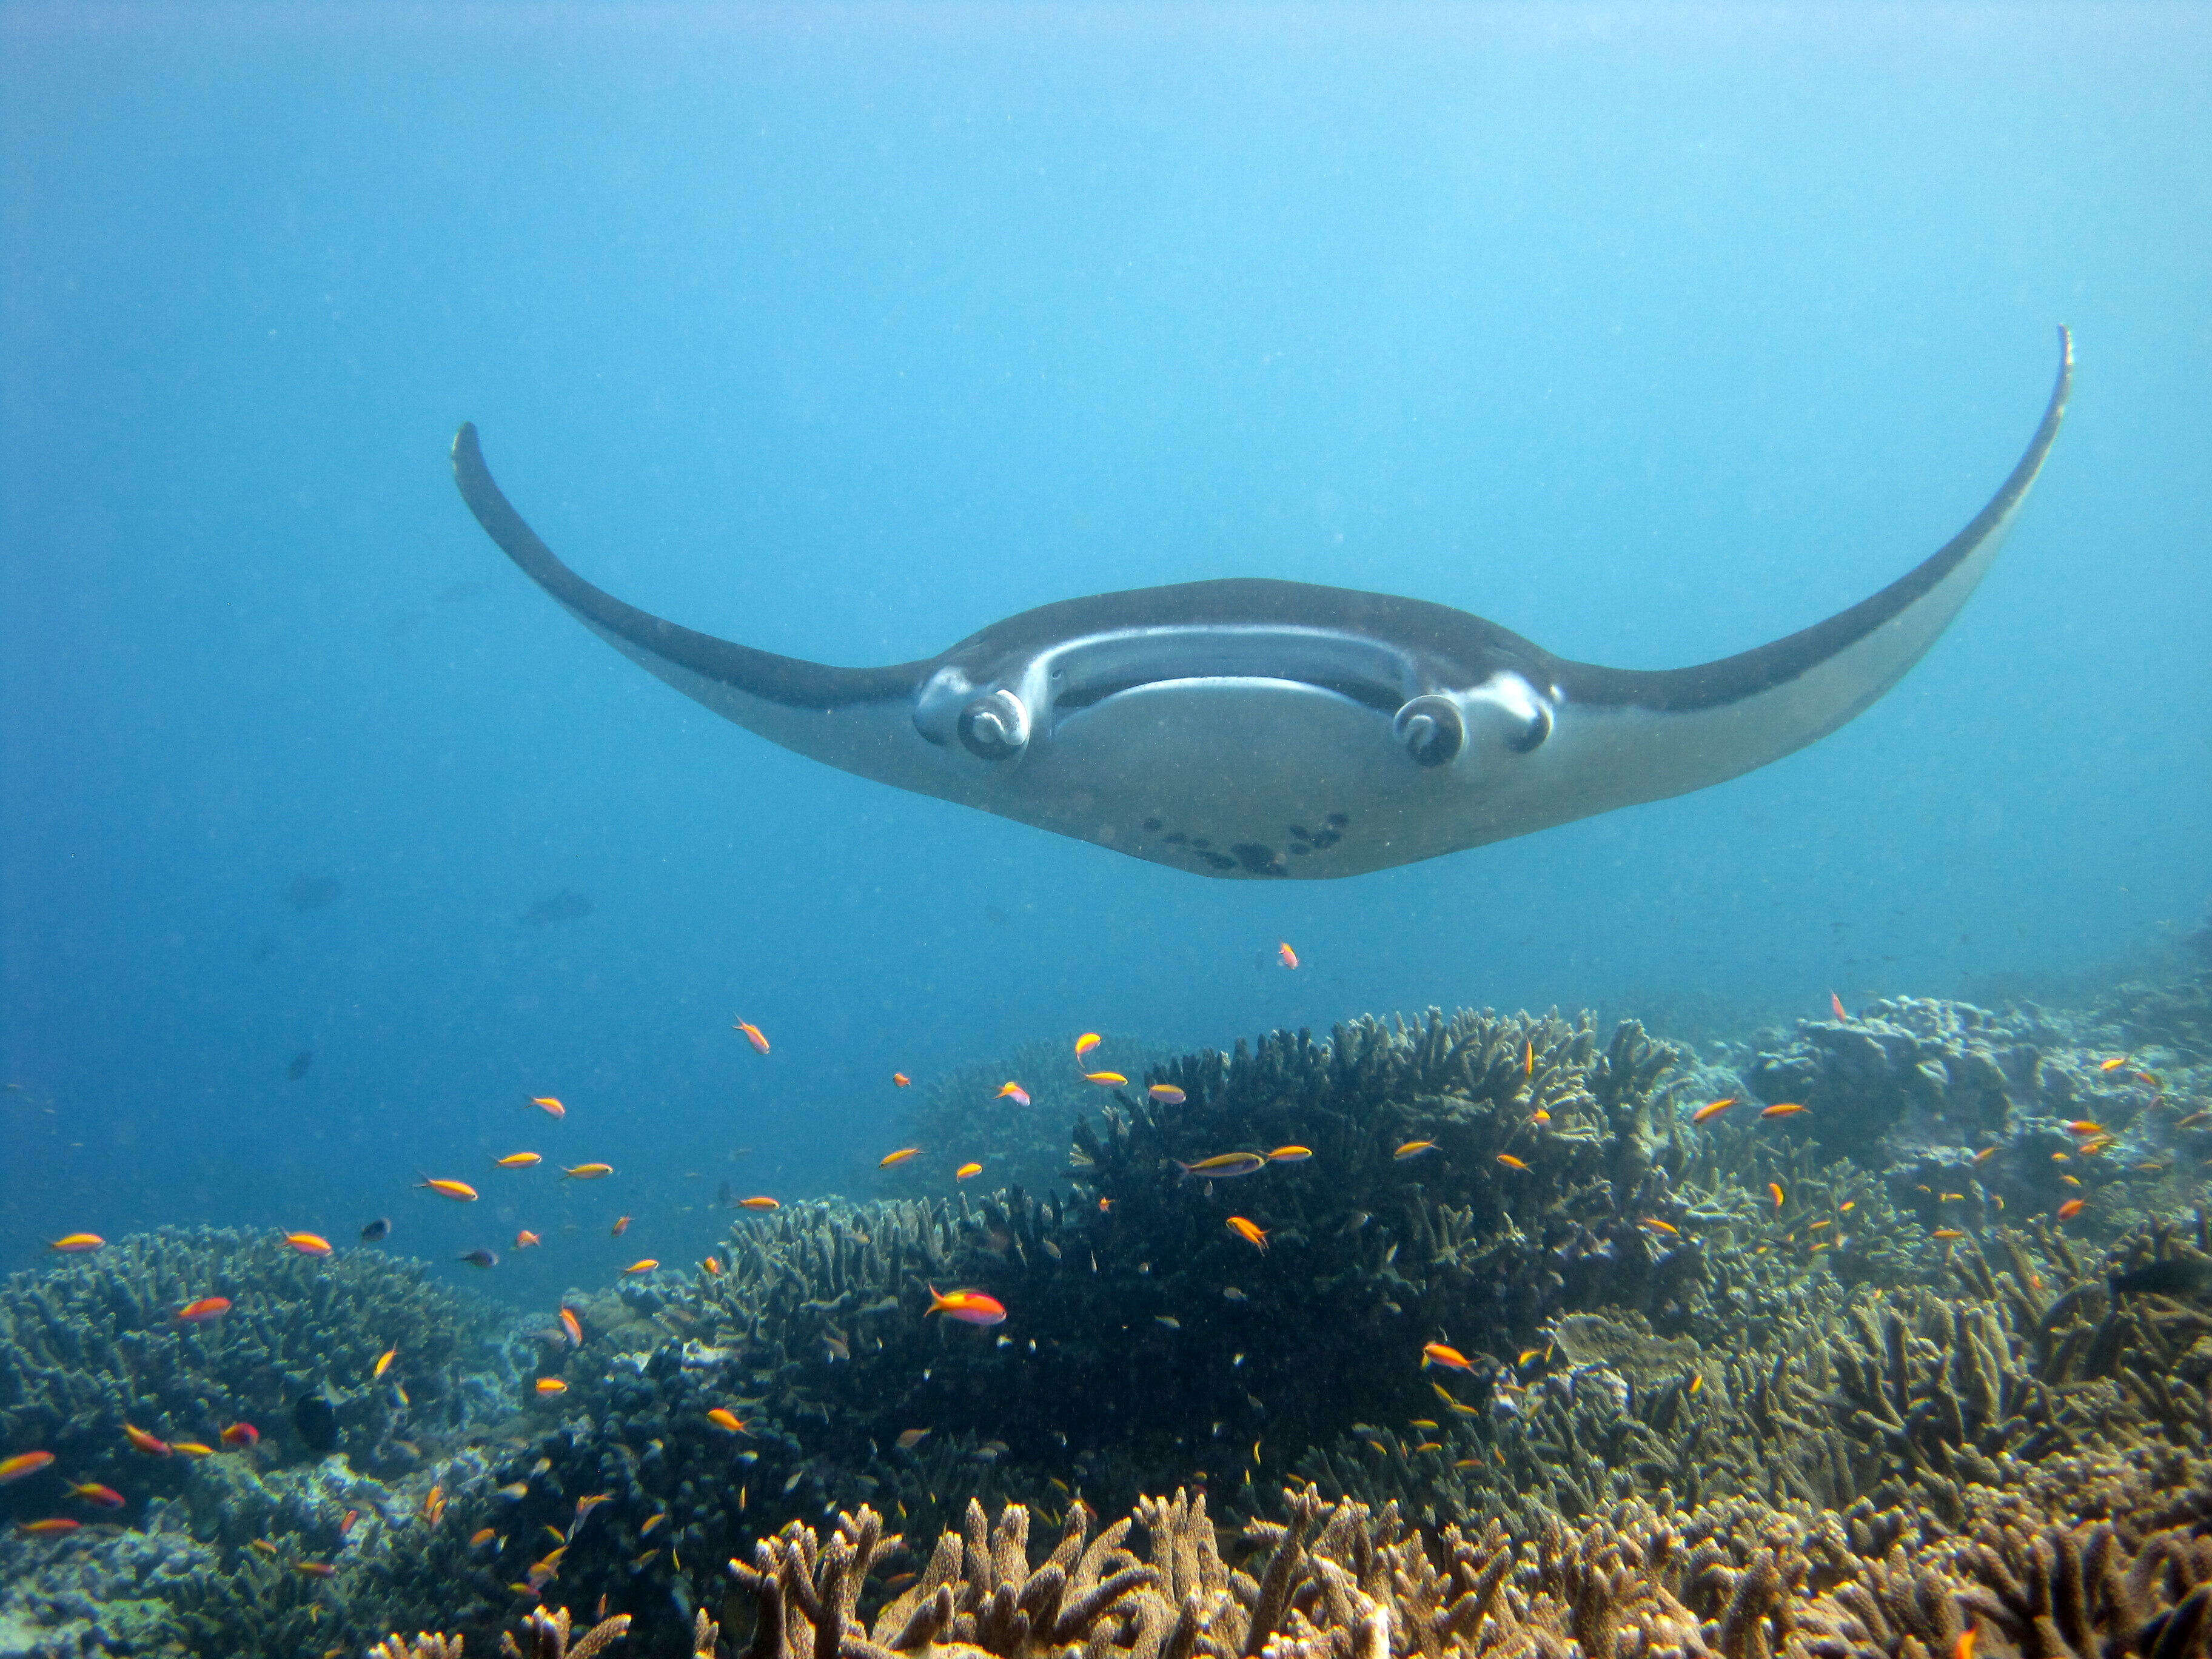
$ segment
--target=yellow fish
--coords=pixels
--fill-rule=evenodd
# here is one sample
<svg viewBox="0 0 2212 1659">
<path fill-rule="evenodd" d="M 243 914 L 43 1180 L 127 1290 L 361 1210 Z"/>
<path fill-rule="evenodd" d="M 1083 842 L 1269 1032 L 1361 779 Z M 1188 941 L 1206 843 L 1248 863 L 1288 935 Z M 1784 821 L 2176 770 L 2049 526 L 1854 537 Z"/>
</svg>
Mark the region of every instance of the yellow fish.
<svg viewBox="0 0 2212 1659">
<path fill-rule="evenodd" d="M 1263 1251 L 1267 1249 L 1267 1231 L 1248 1218 L 1239 1216 L 1230 1216 L 1225 1222 L 1227 1228 L 1239 1237 Z"/>
<path fill-rule="evenodd" d="M 1098 1046 L 1102 1040 L 1098 1033 L 1087 1032 L 1079 1036 L 1074 1043 L 1074 1055 L 1079 1060 Z"/>
<path fill-rule="evenodd" d="M 1415 1158 L 1437 1150 L 1437 1144 L 1428 1140 L 1412 1140 L 1401 1145 L 1393 1153 L 1394 1159 L 1401 1161 Z"/>
<path fill-rule="evenodd" d="M 612 1165 L 603 1163 L 587 1163 L 562 1169 L 563 1178 L 579 1180 L 590 1180 L 602 1178 L 613 1173 Z"/>
<path fill-rule="evenodd" d="M 896 1150 L 884 1156 L 879 1161 L 879 1168 L 890 1168 L 903 1163 L 920 1155 L 921 1149 L 918 1147 L 907 1147 Z"/>
<path fill-rule="evenodd" d="M 541 1155 L 532 1152 L 519 1152 L 495 1159 L 495 1167 L 513 1169 L 526 1168 L 536 1165 L 543 1160 Z"/>
<path fill-rule="evenodd" d="M 955 1179 L 963 1181 L 981 1173 L 984 1166 L 979 1162 L 970 1162 L 960 1165 L 955 1171 Z"/>
<path fill-rule="evenodd" d="M 1110 1070 L 1084 1073 L 1085 1080 L 1100 1087 L 1115 1088 L 1126 1086 L 1128 1080 L 1125 1075 Z"/>
</svg>

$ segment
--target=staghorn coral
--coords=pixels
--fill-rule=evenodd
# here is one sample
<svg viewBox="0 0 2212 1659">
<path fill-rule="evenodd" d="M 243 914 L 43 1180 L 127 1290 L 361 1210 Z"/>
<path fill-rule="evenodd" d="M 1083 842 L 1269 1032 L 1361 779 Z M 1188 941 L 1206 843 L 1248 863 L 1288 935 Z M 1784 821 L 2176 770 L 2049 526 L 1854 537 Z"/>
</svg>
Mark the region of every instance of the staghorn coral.
<svg viewBox="0 0 2212 1659">
<path fill-rule="evenodd" d="M 465 1638 L 426 1632 L 418 1633 L 411 1641 L 396 1632 L 370 1647 L 367 1659 L 462 1659 Z"/>
<path fill-rule="evenodd" d="M 630 1615 L 620 1614 L 600 1620 L 571 1644 L 571 1615 L 566 1607 L 550 1613 L 543 1608 L 534 1608 L 524 1620 L 520 1641 L 512 1633 L 501 1633 L 500 1651 L 509 1659 L 592 1659 L 627 1636 L 632 1622 Z"/>
<path fill-rule="evenodd" d="M 222 1429 L 244 1419 L 262 1431 L 255 1458 L 267 1465 L 317 1457 L 291 1428 L 294 1401 L 307 1389 L 326 1389 L 337 1407 L 340 1449 L 360 1468 L 392 1470 L 413 1463 L 396 1442 L 459 1431 L 478 1415 L 487 1398 L 490 1321 L 482 1308 L 428 1280 L 423 1267 L 369 1250 L 349 1250 L 324 1261 L 304 1257 L 272 1236 L 204 1230 L 167 1230 L 118 1239 L 97 1253 L 0 1281 L 0 1445 L 46 1447 L 58 1454 L 57 1471 L 113 1486 L 134 1501 L 186 1492 L 197 1473 L 186 1458 L 151 1459 L 132 1451 L 123 1433 L 126 1421 L 169 1440 L 219 1445 Z M 0 1488 L 0 1516 L 23 1518 L 54 1500 L 44 1480 Z M 230 1297 L 228 1314 L 208 1324 L 179 1324 L 177 1309 L 204 1295 Z M 403 1358 L 381 1386 L 362 1386 L 377 1353 L 397 1345 Z"/>
</svg>

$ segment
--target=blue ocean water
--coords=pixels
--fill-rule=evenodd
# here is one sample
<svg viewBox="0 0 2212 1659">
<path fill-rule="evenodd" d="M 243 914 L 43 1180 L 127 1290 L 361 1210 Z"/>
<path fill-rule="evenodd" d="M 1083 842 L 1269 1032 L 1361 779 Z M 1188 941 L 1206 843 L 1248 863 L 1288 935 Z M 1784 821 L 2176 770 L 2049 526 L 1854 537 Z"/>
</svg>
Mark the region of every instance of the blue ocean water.
<svg viewBox="0 0 2212 1659">
<path fill-rule="evenodd" d="M 552 1243 L 498 1275 L 521 1297 L 708 1245 L 718 1183 L 787 1195 L 863 1189 L 902 1103 L 889 1085 L 1093 1027 L 1181 1046 L 1427 1004 L 1778 1012 L 2077 969 L 2143 950 L 2202 917 L 2212 834 L 2208 371 L 2208 21 L 2195 7 L 136 6 L 14 4 L 0 11 L 0 1267 L 27 1264 L 58 1233 L 203 1221 L 330 1232 L 392 1215 L 397 1246 L 438 1257 L 538 1227 Z M 445 448 L 465 418 L 536 527 L 586 575 L 649 611 L 767 649 L 849 665 L 922 658 L 1000 616 L 1075 593 L 1259 574 L 1413 595 L 1486 615 L 1566 656 L 1632 667 L 1703 661 L 1811 623 L 1887 583 L 1961 526 L 2013 465 L 2048 390 L 2063 321 L 2081 360 L 2070 422 L 2002 561 L 1948 636 L 1888 699 L 1813 749 L 1726 786 L 1434 862 L 1336 884 L 1211 883 L 813 766 L 684 702 L 580 630 L 489 545 L 453 492 Z M 409 1189 L 418 1171 L 477 1181 L 488 1201 L 458 1207 Z M 612 1183 L 556 1187 L 551 1163 L 611 1162 Z M 531 906 L 570 892 L 589 914 L 532 923 Z M 550 1164 L 495 1176 L 488 1158 L 527 1146 Z"/>
</svg>

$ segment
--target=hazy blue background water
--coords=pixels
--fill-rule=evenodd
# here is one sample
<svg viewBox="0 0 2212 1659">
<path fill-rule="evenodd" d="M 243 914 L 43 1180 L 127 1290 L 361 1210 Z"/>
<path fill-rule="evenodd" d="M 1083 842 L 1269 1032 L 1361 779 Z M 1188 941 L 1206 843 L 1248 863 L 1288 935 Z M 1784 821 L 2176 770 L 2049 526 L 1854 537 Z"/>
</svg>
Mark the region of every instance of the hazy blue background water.
<svg viewBox="0 0 2212 1659">
<path fill-rule="evenodd" d="M 789 1194 L 862 1185 L 899 1103 L 887 1083 L 1094 1025 L 1185 1043 L 1431 1002 L 1784 1010 L 2094 963 L 2202 915 L 2211 814 L 2208 21 L 2197 7 L 173 7 L 13 4 L 0 11 L 0 1266 L 62 1231 L 199 1219 L 329 1231 L 392 1214 L 400 1245 L 445 1254 L 538 1225 L 551 1243 L 500 1273 L 523 1294 L 706 1248 L 714 1182 Z M 2013 465 L 2050 385 L 2057 322 L 2075 327 L 2082 366 L 2072 420 L 2002 562 L 1932 658 L 1864 719 L 1803 754 L 1723 788 L 1345 884 L 1212 884 L 815 767 L 713 718 L 593 641 L 506 563 L 454 497 L 444 451 L 465 416 L 524 512 L 585 573 L 639 605 L 763 647 L 849 664 L 914 659 L 1024 606 L 1110 587 L 1258 574 L 1403 592 L 1484 613 L 1569 656 L 1652 667 L 1720 656 L 1814 621 L 1883 584 L 1958 529 Z M 619 1166 L 598 1188 L 489 1173 L 486 1156 L 524 1146 Z M 464 1210 L 406 1190 L 416 1169 L 478 1181 L 490 1201 Z M 589 895 L 591 915 L 538 927 L 517 916 L 562 889 Z M 287 902 L 302 874 L 343 884 L 325 908 Z M 727 1029 L 738 1012 L 775 1039 L 764 1060 Z M 1296 975 L 1258 965 L 1278 939 L 1305 957 Z M 568 1100 L 560 1126 L 521 1107 L 526 1091 Z"/>
</svg>

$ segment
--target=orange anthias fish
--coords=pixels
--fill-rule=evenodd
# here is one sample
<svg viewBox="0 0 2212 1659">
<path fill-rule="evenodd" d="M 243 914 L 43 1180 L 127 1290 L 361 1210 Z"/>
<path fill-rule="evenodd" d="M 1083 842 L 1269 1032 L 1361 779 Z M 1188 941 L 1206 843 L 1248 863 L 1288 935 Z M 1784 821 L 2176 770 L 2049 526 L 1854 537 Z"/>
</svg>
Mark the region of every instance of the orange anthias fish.
<svg viewBox="0 0 2212 1659">
<path fill-rule="evenodd" d="M 380 1379 L 396 1358 L 398 1350 L 395 1346 L 386 1351 L 378 1357 L 372 1368 L 372 1380 Z"/>
<path fill-rule="evenodd" d="M 1224 1220 L 1226 1227 L 1237 1236 L 1263 1251 L 1267 1249 L 1267 1232 L 1248 1218 L 1239 1216 L 1231 1216 Z"/>
<path fill-rule="evenodd" d="M 162 1457 L 169 1456 L 172 1449 L 167 1443 L 151 1434 L 125 1422 L 124 1427 L 126 1438 L 136 1449 L 147 1455 Z"/>
<path fill-rule="evenodd" d="M 1698 1108 L 1692 1113 L 1689 1121 L 1694 1125 L 1705 1122 L 1739 1103 L 1739 1097 L 1727 1097 L 1711 1102 Z"/>
<path fill-rule="evenodd" d="M 590 1180 L 603 1178 L 613 1173 L 612 1165 L 603 1163 L 587 1163 L 562 1169 L 563 1179 Z"/>
<path fill-rule="evenodd" d="M 1786 1200 L 1784 1191 L 1778 1182 L 1769 1182 L 1767 1190 L 1778 1212 L 1784 1207 Z"/>
<path fill-rule="evenodd" d="M 925 1316 L 942 1313 L 962 1322 L 985 1327 L 999 1325 L 1007 1318 L 1006 1310 L 997 1299 L 978 1291 L 963 1288 L 944 1293 L 930 1285 L 931 1303 Z"/>
<path fill-rule="evenodd" d="M 441 1179 L 425 1176 L 416 1183 L 417 1188 L 428 1190 L 455 1201 L 475 1201 L 478 1196 L 476 1189 L 466 1182 L 456 1180 Z"/>
<path fill-rule="evenodd" d="M 1831 995 L 1831 1004 L 1832 1013 L 1838 1022 L 1848 1023 L 1850 1018 L 1841 1001 L 1839 996 L 1832 991 Z"/>
<path fill-rule="evenodd" d="M 1526 1171 L 1529 1167 L 1524 1161 L 1510 1154 L 1500 1153 L 1496 1155 L 1496 1161 L 1501 1164 L 1516 1170 Z"/>
<path fill-rule="evenodd" d="M 1011 1098 L 1018 1105 L 1026 1107 L 1031 1103 L 1030 1094 L 1017 1082 L 1010 1080 L 1002 1085 L 997 1092 L 996 1098 Z"/>
<path fill-rule="evenodd" d="M 2063 1221 L 2070 1219 L 2080 1213 L 2085 1206 L 2085 1200 L 2081 1199 L 2070 1199 L 2061 1204 L 2056 1212 L 2057 1218 Z"/>
<path fill-rule="evenodd" d="M 1286 942 L 1280 942 L 1276 951 L 1278 959 L 1283 967 L 1288 969 L 1296 969 L 1299 965 L 1299 959 L 1291 946 Z"/>
<path fill-rule="evenodd" d="M 920 1155 L 922 1149 L 910 1146 L 896 1150 L 885 1155 L 879 1161 L 879 1168 L 890 1168 L 904 1163 Z"/>
<path fill-rule="evenodd" d="M 1254 1152 L 1238 1152 L 1216 1155 L 1193 1164 L 1176 1162 L 1186 1176 L 1210 1180 L 1231 1179 L 1251 1175 L 1264 1168 L 1269 1160 L 1267 1157 Z"/>
<path fill-rule="evenodd" d="M 1434 1365 L 1453 1370 L 1473 1370 L 1473 1362 L 1457 1349 L 1440 1341 L 1432 1341 L 1425 1345 L 1422 1350 L 1422 1369 Z"/>
<path fill-rule="evenodd" d="M 509 1169 L 533 1167 L 543 1160 L 541 1155 L 533 1152 L 519 1152 L 495 1159 L 495 1167 Z"/>
<path fill-rule="evenodd" d="M 46 1450 L 33 1450 L 12 1456 L 0 1462 L 0 1485 L 22 1479 L 47 1467 L 56 1461 L 55 1455 Z"/>
<path fill-rule="evenodd" d="M 2115 1056 L 2107 1059 L 2100 1063 L 2099 1070 L 2108 1073 L 2120 1069 L 2130 1064 L 2129 1057 L 2125 1056 Z"/>
<path fill-rule="evenodd" d="M 754 1196 L 739 1200 L 738 1207 L 760 1211 L 773 1211 L 781 1207 L 778 1200 L 772 1197 L 765 1196 Z"/>
<path fill-rule="evenodd" d="M 1393 1153 L 1394 1159 L 1402 1161 L 1419 1157 L 1437 1150 L 1437 1144 L 1428 1140 L 1412 1140 L 1401 1145 Z"/>
<path fill-rule="evenodd" d="M 707 1420 L 717 1427 L 732 1433 L 742 1433 L 746 1431 L 746 1423 L 726 1407 L 714 1407 L 706 1413 Z"/>
<path fill-rule="evenodd" d="M 1951 1651 L 1950 1659 L 1973 1659 L 1978 1638 L 1978 1626 L 1970 1626 L 1956 1640 Z"/>
<path fill-rule="evenodd" d="M 81 1523 L 74 1519 L 66 1517 L 51 1517 L 18 1523 L 18 1531 L 25 1536 L 51 1536 L 64 1534 L 79 1529 Z"/>
<path fill-rule="evenodd" d="M 1308 1160 L 1314 1155 L 1310 1148 L 1297 1145 L 1286 1145 L 1272 1150 L 1267 1156 L 1269 1162 L 1297 1162 Z"/>
<path fill-rule="evenodd" d="M 656 1268 L 659 1265 L 658 1259 L 644 1258 L 624 1268 L 623 1272 L 624 1276 L 642 1274 Z"/>
<path fill-rule="evenodd" d="M 1523 1065 L 1525 1077 L 1533 1077 L 1535 1063 L 1535 1053 L 1532 1042 L 1526 1042 L 1524 1045 Z"/>
<path fill-rule="evenodd" d="M 2105 1127 L 2093 1121 L 2086 1120 L 2079 1120 L 2068 1122 L 2066 1127 L 2069 1133 L 2080 1137 L 2092 1137 L 2102 1135 L 2106 1133 Z"/>
<path fill-rule="evenodd" d="M 568 1385 L 561 1378 L 547 1376 L 537 1378 L 533 1385 L 536 1392 L 541 1395 L 552 1395 L 566 1392 Z"/>
<path fill-rule="evenodd" d="M 321 1236 L 307 1232 L 296 1232 L 285 1235 L 283 1242 L 295 1250 L 303 1255 L 317 1257 L 327 1257 L 332 1254 L 332 1247 L 328 1240 Z"/>
<path fill-rule="evenodd" d="M 572 1308 L 564 1305 L 560 1310 L 559 1318 L 562 1328 L 572 1345 L 580 1347 L 584 1340 L 584 1333 L 579 1316 Z"/>
<path fill-rule="evenodd" d="M 1084 1073 L 1084 1080 L 1097 1086 L 1109 1088 L 1125 1087 L 1128 1080 L 1125 1075 L 1115 1072 L 1103 1071 Z"/>
<path fill-rule="evenodd" d="M 710 1277 L 720 1277 L 724 1272 L 724 1265 L 719 1257 L 711 1254 L 702 1259 L 700 1264 L 702 1270 Z"/>
<path fill-rule="evenodd" d="M 1767 1119 L 1779 1118 L 1801 1113 L 1807 1109 L 1802 1104 L 1792 1103 L 1782 1103 L 1764 1107 L 1759 1116 Z"/>
<path fill-rule="evenodd" d="M 76 1232 L 51 1242 L 48 1246 L 50 1249 L 62 1253 L 82 1253 L 97 1249 L 106 1243 L 101 1236 L 89 1232 Z"/>
<path fill-rule="evenodd" d="M 565 1106 L 558 1098 L 549 1097 L 529 1097 L 528 1103 L 545 1112 L 550 1116 L 558 1119 L 565 1116 Z"/>
<path fill-rule="evenodd" d="M 904 1088 L 910 1085 L 911 1079 L 906 1074 L 901 1072 L 893 1072 L 892 1079 L 895 1087 Z"/>
<path fill-rule="evenodd" d="M 765 1055 L 770 1052 L 770 1043 L 760 1028 L 751 1023 L 742 1021 L 735 1021 L 732 1029 L 742 1033 L 757 1052 Z"/>
<path fill-rule="evenodd" d="M 625 1233 L 633 1218 L 626 1214 L 618 1217 L 611 1228 L 610 1237 L 621 1237 Z"/>
<path fill-rule="evenodd" d="M 984 1166 L 979 1162 L 969 1162 L 958 1166 L 955 1172 L 955 1180 L 963 1181 L 981 1173 Z"/>
<path fill-rule="evenodd" d="M 1680 1236 L 1680 1229 L 1660 1218 L 1644 1218 L 1639 1224 L 1647 1229 L 1670 1236 Z"/>
<path fill-rule="evenodd" d="M 229 1298 L 220 1297 L 208 1297 L 194 1300 L 179 1310 L 174 1317 L 179 1322 L 200 1323 L 220 1319 L 229 1311 L 233 1304 Z"/>
<path fill-rule="evenodd" d="M 258 1430 L 249 1422 L 240 1421 L 233 1424 L 222 1430 L 218 1437 L 225 1444 L 237 1449 L 249 1449 L 258 1443 L 259 1437 Z"/>
<path fill-rule="evenodd" d="M 514 1249 L 526 1249 L 538 1245 L 542 1243 L 540 1237 L 536 1233 L 528 1230 L 520 1230 L 517 1234 L 514 1242 Z"/>
<path fill-rule="evenodd" d="M 1146 1093 L 1154 1103 L 1164 1105 L 1180 1105 L 1186 1103 L 1188 1097 L 1186 1091 L 1174 1085 L 1155 1084 L 1148 1086 Z"/>
<path fill-rule="evenodd" d="M 1074 1043 L 1074 1054 L 1079 1060 L 1098 1046 L 1102 1040 L 1098 1033 L 1087 1032 L 1079 1036 Z"/>
<path fill-rule="evenodd" d="M 125 1496 L 113 1488 L 97 1482 L 71 1484 L 70 1490 L 73 1496 L 103 1508 L 121 1508 L 126 1502 Z"/>
</svg>

